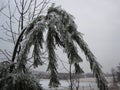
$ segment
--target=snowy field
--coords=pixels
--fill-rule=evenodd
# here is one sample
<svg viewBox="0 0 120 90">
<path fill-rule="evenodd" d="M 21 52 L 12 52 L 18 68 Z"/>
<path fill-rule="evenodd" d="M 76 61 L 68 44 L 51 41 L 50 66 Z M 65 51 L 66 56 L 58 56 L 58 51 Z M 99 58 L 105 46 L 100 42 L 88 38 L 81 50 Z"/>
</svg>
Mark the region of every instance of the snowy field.
<svg viewBox="0 0 120 90">
<path fill-rule="evenodd" d="M 97 85 L 94 79 L 92 78 L 89 78 L 85 79 L 81 79 L 80 82 L 80 86 L 79 90 L 99 90 L 97 87 Z M 60 88 L 49 88 L 48 83 L 49 85 L 49 80 L 47 79 L 42 79 L 41 81 L 40 79 L 40 84 L 42 84 L 42 87 L 46 90 L 70 90 L 69 87 L 69 82 L 65 80 L 61 80 L 60 83 L 62 84 L 58 87 Z"/>
</svg>

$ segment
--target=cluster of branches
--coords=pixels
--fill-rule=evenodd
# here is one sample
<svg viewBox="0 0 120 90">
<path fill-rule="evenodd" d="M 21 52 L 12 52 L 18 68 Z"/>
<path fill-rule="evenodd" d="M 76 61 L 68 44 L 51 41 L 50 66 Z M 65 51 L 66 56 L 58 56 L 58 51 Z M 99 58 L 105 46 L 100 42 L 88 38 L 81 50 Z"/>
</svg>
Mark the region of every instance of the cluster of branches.
<svg viewBox="0 0 120 90">
<path fill-rule="evenodd" d="M 10 47 L 14 47 L 15 44 L 19 35 L 23 29 L 25 25 L 30 23 L 30 21 L 31 21 L 38 16 L 45 13 L 46 10 L 48 5 L 49 5 L 50 1 L 51 0 L 41 0 L 43 1 L 35 0 L 14 0 L 12 1 L 8 0 L 8 1 L 7 5 L 5 5 L 0 8 L 0 12 L 2 16 L 6 18 L 4 22 L 3 20 L 3 25 L 1 22 L 0 32 L 5 35 L 3 36 L 5 37 L 1 36 L 0 37 L 0 41 L 8 43 L 11 43 L 12 46 Z M 6 46 L 6 49 L 2 49 L 1 47 L 0 52 L 0 60 L 4 61 L 5 60 L 11 60 L 12 56 L 11 48 L 10 51 Z"/>
</svg>

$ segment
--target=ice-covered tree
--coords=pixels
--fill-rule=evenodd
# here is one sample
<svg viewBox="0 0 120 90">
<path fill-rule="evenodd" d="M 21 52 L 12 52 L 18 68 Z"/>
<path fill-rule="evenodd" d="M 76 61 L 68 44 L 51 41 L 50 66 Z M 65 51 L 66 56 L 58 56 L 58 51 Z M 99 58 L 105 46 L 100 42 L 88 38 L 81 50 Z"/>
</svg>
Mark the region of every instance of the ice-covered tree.
<svg viewBox="0 0 120 90">
<path fill-rule="evenodd" d="M 68 13 L 64 10 L 59 7 L 57 7 L 51 6 L 48 10 L 47 14 L 45 15 L 41 15 L 36 18 L 28 25 L 24 28 L 19 36 L 14 49 L 12 60 L 12 62 L 17 61 L 17 65 L 13 67 L 10 68 L 11 72 L 13 72 L 14 68 L 17 69 L 17 72 L 21 72 L 26 73 L 26 67 L 28 59 L 28 55 L 30 51 L 30 49 L 33 45 L 33 57 L 34 61 L 33 62 L 33 66 L 36 67 L 39 65 L 40 65 L 44 64 L 41 56 L 44 42 L 46 45 L 47 52 L 48 58 L 48 62 L 49 62 L 47 70 L 49 70 L 51 74 L 50 77 L 50 81 L 49 86 L 54 87 L 58 87 L 60 83 L 58 78 L 57 76 L 58 72 L 57 67 L 58 66 L 56 54 L 55 49 L 58 47 L 63 48 L 65 53 L 66 53 L 70 64 L 74 64 L 76 71 L 79 71 L 77 67 L 79 67 L 79 63 L 80 63 L 83 61 L 81 57 L 79 56 L 77 47 L 75 45 L 76 42 L 80 48 L 84 53 L 88 62 L 90 63 L 90 68 L 93 72 L 93 73 L 96 78 L 100 90 L 107 90 L 107 82 L 101 69 L 101 65 L 97 62 L 95 57 L 88 47 L 88 46 L 85 41 L 84 41 L 81 33 L 77 31 L 77 28 L 75 23 L 73 19 L 73 16 Z M 48 32 L 47 33 L 46 38 L 44 38 L 44 31 Z M 17 54 L 18 48 L 19 47 L 21 47 L 19 54 Z"/>
</svg>

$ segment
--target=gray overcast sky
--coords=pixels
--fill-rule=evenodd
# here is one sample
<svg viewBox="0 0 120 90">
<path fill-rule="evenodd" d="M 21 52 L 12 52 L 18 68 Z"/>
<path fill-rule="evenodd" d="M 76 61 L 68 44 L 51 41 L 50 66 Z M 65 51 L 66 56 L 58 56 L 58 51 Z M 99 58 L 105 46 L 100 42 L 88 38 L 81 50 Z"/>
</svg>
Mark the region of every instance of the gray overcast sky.
<svg viewBox="0 0 120 90">
<path fill-rule="evenodd" d="M 73 15 L 74 15 L 75 19 L 76 22 L 78 26 L 78 30 L 84 34 L 84 38 L 87 43 L 88 43 L 89 47 L 92 51 L 96 57 L 98 62 L 103 65 L 103 71 L 107 72 L 108 70 L 110 73 L 111 68 L 117 66 L 120 61 L 120 24 L 120 0 L 55 0 L 57 4 L 57 5 L 61 5 L 62 7 L 63 8 Z M 86 64 L 85 65 L 86 67 Z"/>
<path fill-rule="evenodd" d="M 96 57 L 98 62 L 103 66 L 103 71 L 106 72 L 110 72 L 112 67 L 115 67 L 120 61 L 120 23 L 120 0 L 50 0 L 56 3 L 56 5 L 61 5 L 61 7 L 74 16 L 78 27 L 78 30 L 84 34 L 84 39 L 87 43 L 89 47 Z M 88 65 L 86 65 L 86 61 L 82 66 L 82 68 L 85 68 L 85 71 L 88 71 Z M 0 44 L 1 47 L 3 47 L 3 44 Z M 3 0 L 4 3 L 5 0 Z M 0 17 L 1 19 L 1 15 Z M 1 1 L 2 3 L 2 0 Z"/>
</svg>

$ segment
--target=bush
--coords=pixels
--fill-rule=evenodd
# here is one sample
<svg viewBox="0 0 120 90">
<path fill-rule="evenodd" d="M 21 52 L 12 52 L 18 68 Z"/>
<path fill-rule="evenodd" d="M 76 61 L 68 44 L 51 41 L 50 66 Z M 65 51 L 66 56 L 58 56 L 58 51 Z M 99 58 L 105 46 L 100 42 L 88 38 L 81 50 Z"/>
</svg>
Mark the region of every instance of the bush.
<svg viewBox="0 0 120 90">
<path fill-rule="evenodd" d="M 10 74 L 6 77 L 0 79 L 0 90 L 43 90 L 40 84 L 39 85 L 39 81 L 38 83 L 34 77 L 27 74 L 19 73 L 12 73 Z"/>
<path fill-rule="evenodd" d="M 34 76 L 31 76 L 33 75 L 27 72 L 25 73 L 19 72 L 18 74 L 17 70 L 14 69 L 14 71 L 10 73 L 10 67 L 12 64 L 11 63 L 7 61 L 4 61 L 0 63 L 0 90 L 43 90 L 41 86 Z"/>
</svg>

